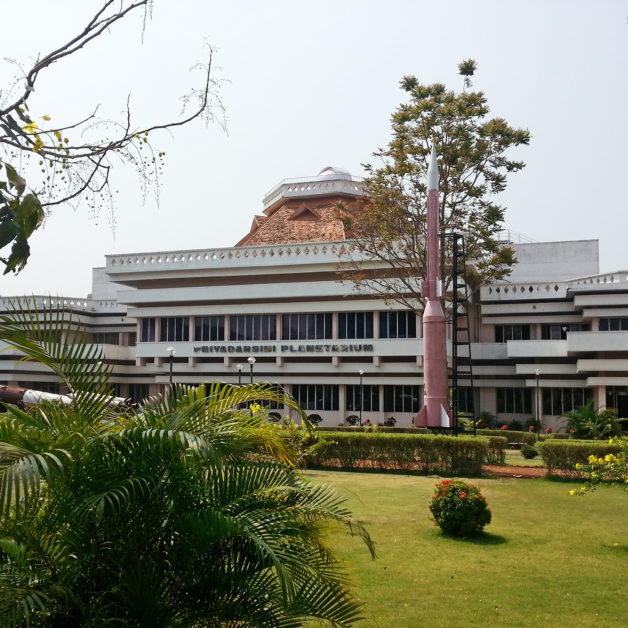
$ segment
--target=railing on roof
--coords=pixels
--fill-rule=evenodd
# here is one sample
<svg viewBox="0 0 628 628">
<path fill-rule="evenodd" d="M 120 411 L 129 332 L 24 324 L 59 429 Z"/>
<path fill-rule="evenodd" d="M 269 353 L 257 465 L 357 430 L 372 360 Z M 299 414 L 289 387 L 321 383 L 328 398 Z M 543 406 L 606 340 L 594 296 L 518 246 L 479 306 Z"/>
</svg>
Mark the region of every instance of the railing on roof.
<svg viewBox="0 0 628 628">
<path fill-rule="evenodd" d="M 358 195 L 362 195 L 362 185 L 363 179 L 347 174 L 337 173 L 339 174 L 284 179 L 270 190 L 263 198 L 263 206 L 265 209 L 269 207 L 286 193 L 286 196 L 293 197 L 323 194 L 330 194 L 336 192 L 344 192 Z"/>
<path fill-rule="evenodd" d="M 496 239 L 501 242 L 505 242 L 514 244 L 531 243 L 536 243 L 537 241 L 529 237 L 514 230 L 510 229 L 501 229 L 496 234 Z"/>
<path fill-rule="evenodd" d="M 0 298 L 0 310 L 5 311 L 19 303 L 26 305 L 32 305 L 34 301 L 37 308 L 52 306 L 64 309 L 80 311 L 95 312 L 106 309 L 117 309 L 120 311 L 126 311 L 126 307 L 114 300 L 98 300 L 92 299 L 45 295 L 28 295 L 26 296 L 16 296 Z"/>
</svg>

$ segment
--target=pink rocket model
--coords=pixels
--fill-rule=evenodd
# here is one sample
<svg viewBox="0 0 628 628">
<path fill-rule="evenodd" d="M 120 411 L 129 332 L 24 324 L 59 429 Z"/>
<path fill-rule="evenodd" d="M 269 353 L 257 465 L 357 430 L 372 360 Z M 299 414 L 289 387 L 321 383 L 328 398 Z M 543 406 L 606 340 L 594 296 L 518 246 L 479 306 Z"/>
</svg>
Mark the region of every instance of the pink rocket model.
<svg viewBox="0 0 628 628">
<path fill-rule="evenodd" d="M 424 354 L 423 362 L 424 378 L 424 405 L 414 419 L 415 425 L 428 427 L 445 428 L 451 427 L 451 412 L 447 403 L 447 368 L 445 338 L 445 318 L 441 302 L 443 298 L 441 281 L 438 277 L 439 273 L 439 175 L 435 147 L 432 145 L 428 175 L 427 189 L 428 193 L 427 206 L 427 280 L 422 282 L 421 293 L 427 300 L 423 316 L 423 332 Z"/>
</svg>

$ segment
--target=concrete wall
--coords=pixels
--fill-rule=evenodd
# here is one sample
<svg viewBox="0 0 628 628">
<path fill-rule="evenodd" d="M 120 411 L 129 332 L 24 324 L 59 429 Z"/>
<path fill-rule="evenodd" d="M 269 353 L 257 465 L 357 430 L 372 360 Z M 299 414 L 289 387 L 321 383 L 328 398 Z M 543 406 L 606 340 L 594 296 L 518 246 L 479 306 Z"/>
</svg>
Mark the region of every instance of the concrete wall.
<svg viewBox="0 0 628 628">
<path fill-rule="evenodd" d="M 566 241 L 531 243 L 519 244 L 515 245 L 515 256 L 518 261 L 507 280 L 513 283 L 527 282 L 560 281 L 591 275 L 599 273 L 599 240 L 577 240 L 575 241 Z"/>
</svg>

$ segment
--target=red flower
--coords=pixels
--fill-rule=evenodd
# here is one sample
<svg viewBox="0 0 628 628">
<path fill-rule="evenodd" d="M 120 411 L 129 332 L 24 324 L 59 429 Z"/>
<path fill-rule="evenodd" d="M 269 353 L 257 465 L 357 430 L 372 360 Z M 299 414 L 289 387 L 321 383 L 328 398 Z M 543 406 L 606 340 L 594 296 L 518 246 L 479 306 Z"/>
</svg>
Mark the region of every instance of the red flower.
<svg viewBox="0 0 628 628">
<path fill-rule="evenodd" d="M 448 479 L 446 481 L 445 479 L 442 483 L 443 486 L 446 486 L 452 481 Z"/>
<path fill-rule="evenodd" d="M 465 499 L 467 495 L 467 493 L 463 491 L 460 494 L 461 499 Z"/>
<path fill-rule="evenodd" d="M 551 434 L 553 432 L 552 427 L 547 427 L 546 429 L 546 433 L 549 434 Z"/>
<path fill-rule="evenodd" d="M 504 424 L 500 429 L 503 430 L 508 430 L 508 426 Z"/>
<path fill-rule="evenodd" d="M 535 431 L 535 429 L 533 425 L 530 425 L 529 427 L 529 431 L 531 432 Z"/>
</svg>

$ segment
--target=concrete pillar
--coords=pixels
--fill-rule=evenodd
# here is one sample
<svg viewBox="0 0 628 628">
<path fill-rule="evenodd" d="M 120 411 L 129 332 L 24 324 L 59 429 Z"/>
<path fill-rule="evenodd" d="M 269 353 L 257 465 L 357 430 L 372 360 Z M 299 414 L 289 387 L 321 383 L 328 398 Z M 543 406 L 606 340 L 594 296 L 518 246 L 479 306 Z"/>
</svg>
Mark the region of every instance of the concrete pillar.
<svg viewBox="0 0 628 628">
<path fill-rule="evenodd" d="M 599 410 L 606 408 L 606 386 L 594 386 L 593 393 L 593 399 L 594 409 Z"/>
<path fill-rule="evenodd" d="M 340 421 L 344 422 L 344 419 L 346 415 L 346 384 L 339 384 L 339 393 L 338 397 L 339 405 L 339 415 Z"/>
<path fill-rule="evenodd" d="M 339 327 L 338 312 L 333 312 L 332 315 L 332 339 L 336 339 L 339 338 Z"/>
</svg>

